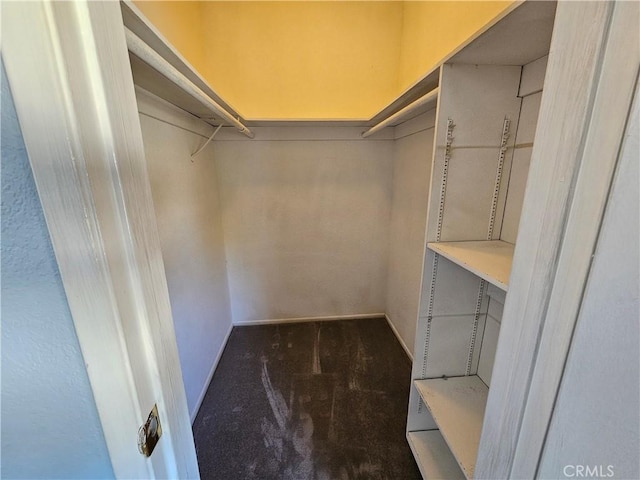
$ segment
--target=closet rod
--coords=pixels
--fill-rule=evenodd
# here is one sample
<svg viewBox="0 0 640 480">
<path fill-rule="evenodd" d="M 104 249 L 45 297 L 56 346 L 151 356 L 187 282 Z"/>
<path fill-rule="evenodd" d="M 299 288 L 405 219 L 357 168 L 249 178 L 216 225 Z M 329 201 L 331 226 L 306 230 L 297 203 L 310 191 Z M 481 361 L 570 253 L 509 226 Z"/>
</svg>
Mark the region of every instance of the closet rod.
<svg viewBox="0 0 640 480">
<path fill-rule="evenodd" d="M 397 120 L 416 110 L 418 108 L 436 99 L 440 88 L 437 87 L 389 117 L 362 133 L 362 137 L 365 138 L 388 126 Z"/>
<path fill-rule="evenodd" d="M 125 27 L 127 46 L 131 52 L 156 70 L 181 89 L 187 93 L 216 115 L 223 118 L 235 127 L 242 133 L 250 138 L 254 138 L 253 132 L 207 95 L 174 67 L 168 63 L 165 59 L 150 47 L 134 33 Z"/>
</svg>

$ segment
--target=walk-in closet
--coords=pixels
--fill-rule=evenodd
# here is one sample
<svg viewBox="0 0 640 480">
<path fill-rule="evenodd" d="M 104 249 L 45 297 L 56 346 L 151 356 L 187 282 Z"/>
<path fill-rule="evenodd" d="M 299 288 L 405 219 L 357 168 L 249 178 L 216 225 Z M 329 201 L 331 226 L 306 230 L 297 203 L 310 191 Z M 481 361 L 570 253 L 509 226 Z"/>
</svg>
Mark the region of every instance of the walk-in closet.
<svg viewBox="0 0 640 480">
<path fill-rule="evenodd" d="M 98 448 L 110 459 L 114 478 L 379 479 L 567 478 L 584 477 L 638 478 L 640 332 L 638 328 L 638 93 L 640 4 L 633 2 L 167 2 L 120 1 L 11 4 L 3 21 L 3 62 L 76 334 L 78 355 L 87 367 L 87 393 L 104 437 Z M 49 104 L 40 117 L 33 108 Z"/>
</svg>

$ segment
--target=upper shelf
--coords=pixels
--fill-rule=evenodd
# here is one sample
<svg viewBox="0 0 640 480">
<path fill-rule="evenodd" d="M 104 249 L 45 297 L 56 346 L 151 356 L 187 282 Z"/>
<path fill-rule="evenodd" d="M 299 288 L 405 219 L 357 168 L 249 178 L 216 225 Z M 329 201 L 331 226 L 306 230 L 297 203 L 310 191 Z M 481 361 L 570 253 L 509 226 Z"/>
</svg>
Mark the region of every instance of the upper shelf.
<svg viewBox="0 0 640 480">
<path fill-rule="evenodd" d="M 144 16 L 131 1 L 126 0 L 120 2 L 124 25 L 173 67 L 209 97 L 235 118 L 240 117 L 236 110 L 220 97 L 197 71 L 166 39 Z M 211 111 L 181 89 L 152 67 L 134 55 L 130 53 L 131 65 L 135 84 L 213 125 L 217 125 L 224 121 L 222 116 L 212 115 Z"/>
<path fill-rule="evenodd" d="M 555 16 L 556 1 L 528 1 L 515 6 L 504 18 L 495 18 L 494 23 L 479 31 L 444 58 L 434 67 L 391 102 L 385 106 L 369 120 L 368 125 L 377 124 L 435 88 L 439 86 L 439 74 L 440 66 L 445 63 L 503 65 L 515 65 L 522 66 L 547 55 L 549 51 Z M 427 109 L 414 112 L 417 116 Z"/>
<path fill-rule="evenodd" d="M 549 51 L 555 16 L 556 6 L 556 1 L 534 1 L 523 3 L 510 13 L 502 20 L 498 22 L 450 58 L 447 62 L 461 64 L 504 65 L 522 66 L 547 55 Z"/>
<path fill-rule="evenodd" d="M 427 244 L 428 249 L 440 254 L 451 261 L 501 289 L 507 292 L 514 250 L 514 245 L 500 240 L 485 241 L 443 242 L 432 242 Z"/>
<path fill-rule="evenodd" d="M 437 88 L 439 84 L 439 75 L 440 65 L 438 65 L 416 83 L 406 90 L 372 117 L 366 124 L 372 126 L 377 124 L 383 121 L 430 92 Z M 425 105 L 425 107 L 414 112 L 413 116 L 416 116 L 435 106 L 433 105 Z M 408 120 L 411 118 L 406 118 L 403 120 Z"/>
<path fill-rule="evenodd" d="M 495 22 L 477 33 L 445 57 L 428 72 L 368 120 L 300 121 L 273 121 L 269 120 L 245 122 L 249 126 L 304 124 L 308 125 L 375 126 L 438 87 L 440 66 L 445 63 L 506 64 L 523 65 L 543 56 L 548 52 L 555 11 L 555 2 L 525 2 L 513 7 L 504 18 L 496 18 Z M 121 7 L 125 26 L 177 70 L 234 118 L 244 121 L 235 109 L 215 92 L 207 82 L 144 16 L 130 0 L 121 0 Z M 146 63 L 131 54 L 131 62 L 136 84 L 145 89 L 213 125 L 221 123 L 224 118 L 214 116 Z M 412 110 L 410 116 L 403 116 L 387 125 L 393 126 L 434 108 L 436 102 L 427 102 Z"/>
</svg>

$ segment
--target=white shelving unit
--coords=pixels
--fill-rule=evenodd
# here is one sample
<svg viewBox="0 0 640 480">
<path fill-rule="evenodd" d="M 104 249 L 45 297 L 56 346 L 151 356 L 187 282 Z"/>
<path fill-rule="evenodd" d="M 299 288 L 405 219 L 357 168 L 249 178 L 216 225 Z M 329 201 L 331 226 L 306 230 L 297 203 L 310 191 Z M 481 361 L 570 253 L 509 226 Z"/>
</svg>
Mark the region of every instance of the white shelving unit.
<svg viewBox="0 0 640 480">
<path fill-rule="evenodd" d="M 426 240 L 407 427 L 407 436 L 424 478 L 456 478 L 454 473 L 444 474 L 438 459 L 446 465 L 454 458 L 457 474 L 467 479 L 474 478 L 504 304 L 508 290 L 522 204 L 533 146 L 546 64 L 555 16 L 555 5 L 547 2 L 525 2 L 441 66 L 427 219 Z M 520 36 L 525 29 L 535 29 L 536 36 Z"/>
<path fill-rule="evenodd" d="M 439 254 L 465 269 L 503 290 L 507 292 L 514 250 L 514 245 L 500 240 L 485 241 L 447 242 L 429 242 L 427 248 Z"/>
<path fill-rule="evenodd" d="M 473 478 L 476 459 L 488 393 L 488 388 L 477 375 L 472 376 L 444 378 L 421 380 L 416 380 L 415 385 L 439 428 L 442 436 L 461 469 L 467 479 Z"/>
</svg>

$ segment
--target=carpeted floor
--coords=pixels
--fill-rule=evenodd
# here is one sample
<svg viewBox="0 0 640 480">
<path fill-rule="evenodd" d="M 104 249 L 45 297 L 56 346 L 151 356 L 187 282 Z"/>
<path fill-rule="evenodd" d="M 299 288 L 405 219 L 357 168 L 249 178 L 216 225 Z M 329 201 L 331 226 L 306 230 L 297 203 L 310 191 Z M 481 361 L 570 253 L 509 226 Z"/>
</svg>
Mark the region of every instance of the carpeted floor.
<svg viewBox="0 0 640 480">
<path fill-rule="evenodd" d="M 291 480 L 322 479 L 421 479 L 405 438 L 405 429 L 411 364 L 384 318 L 259 326 L 234 327 L 193 427 L 201 478 L 206 479 L 287 479 Z"/>
</svg>

